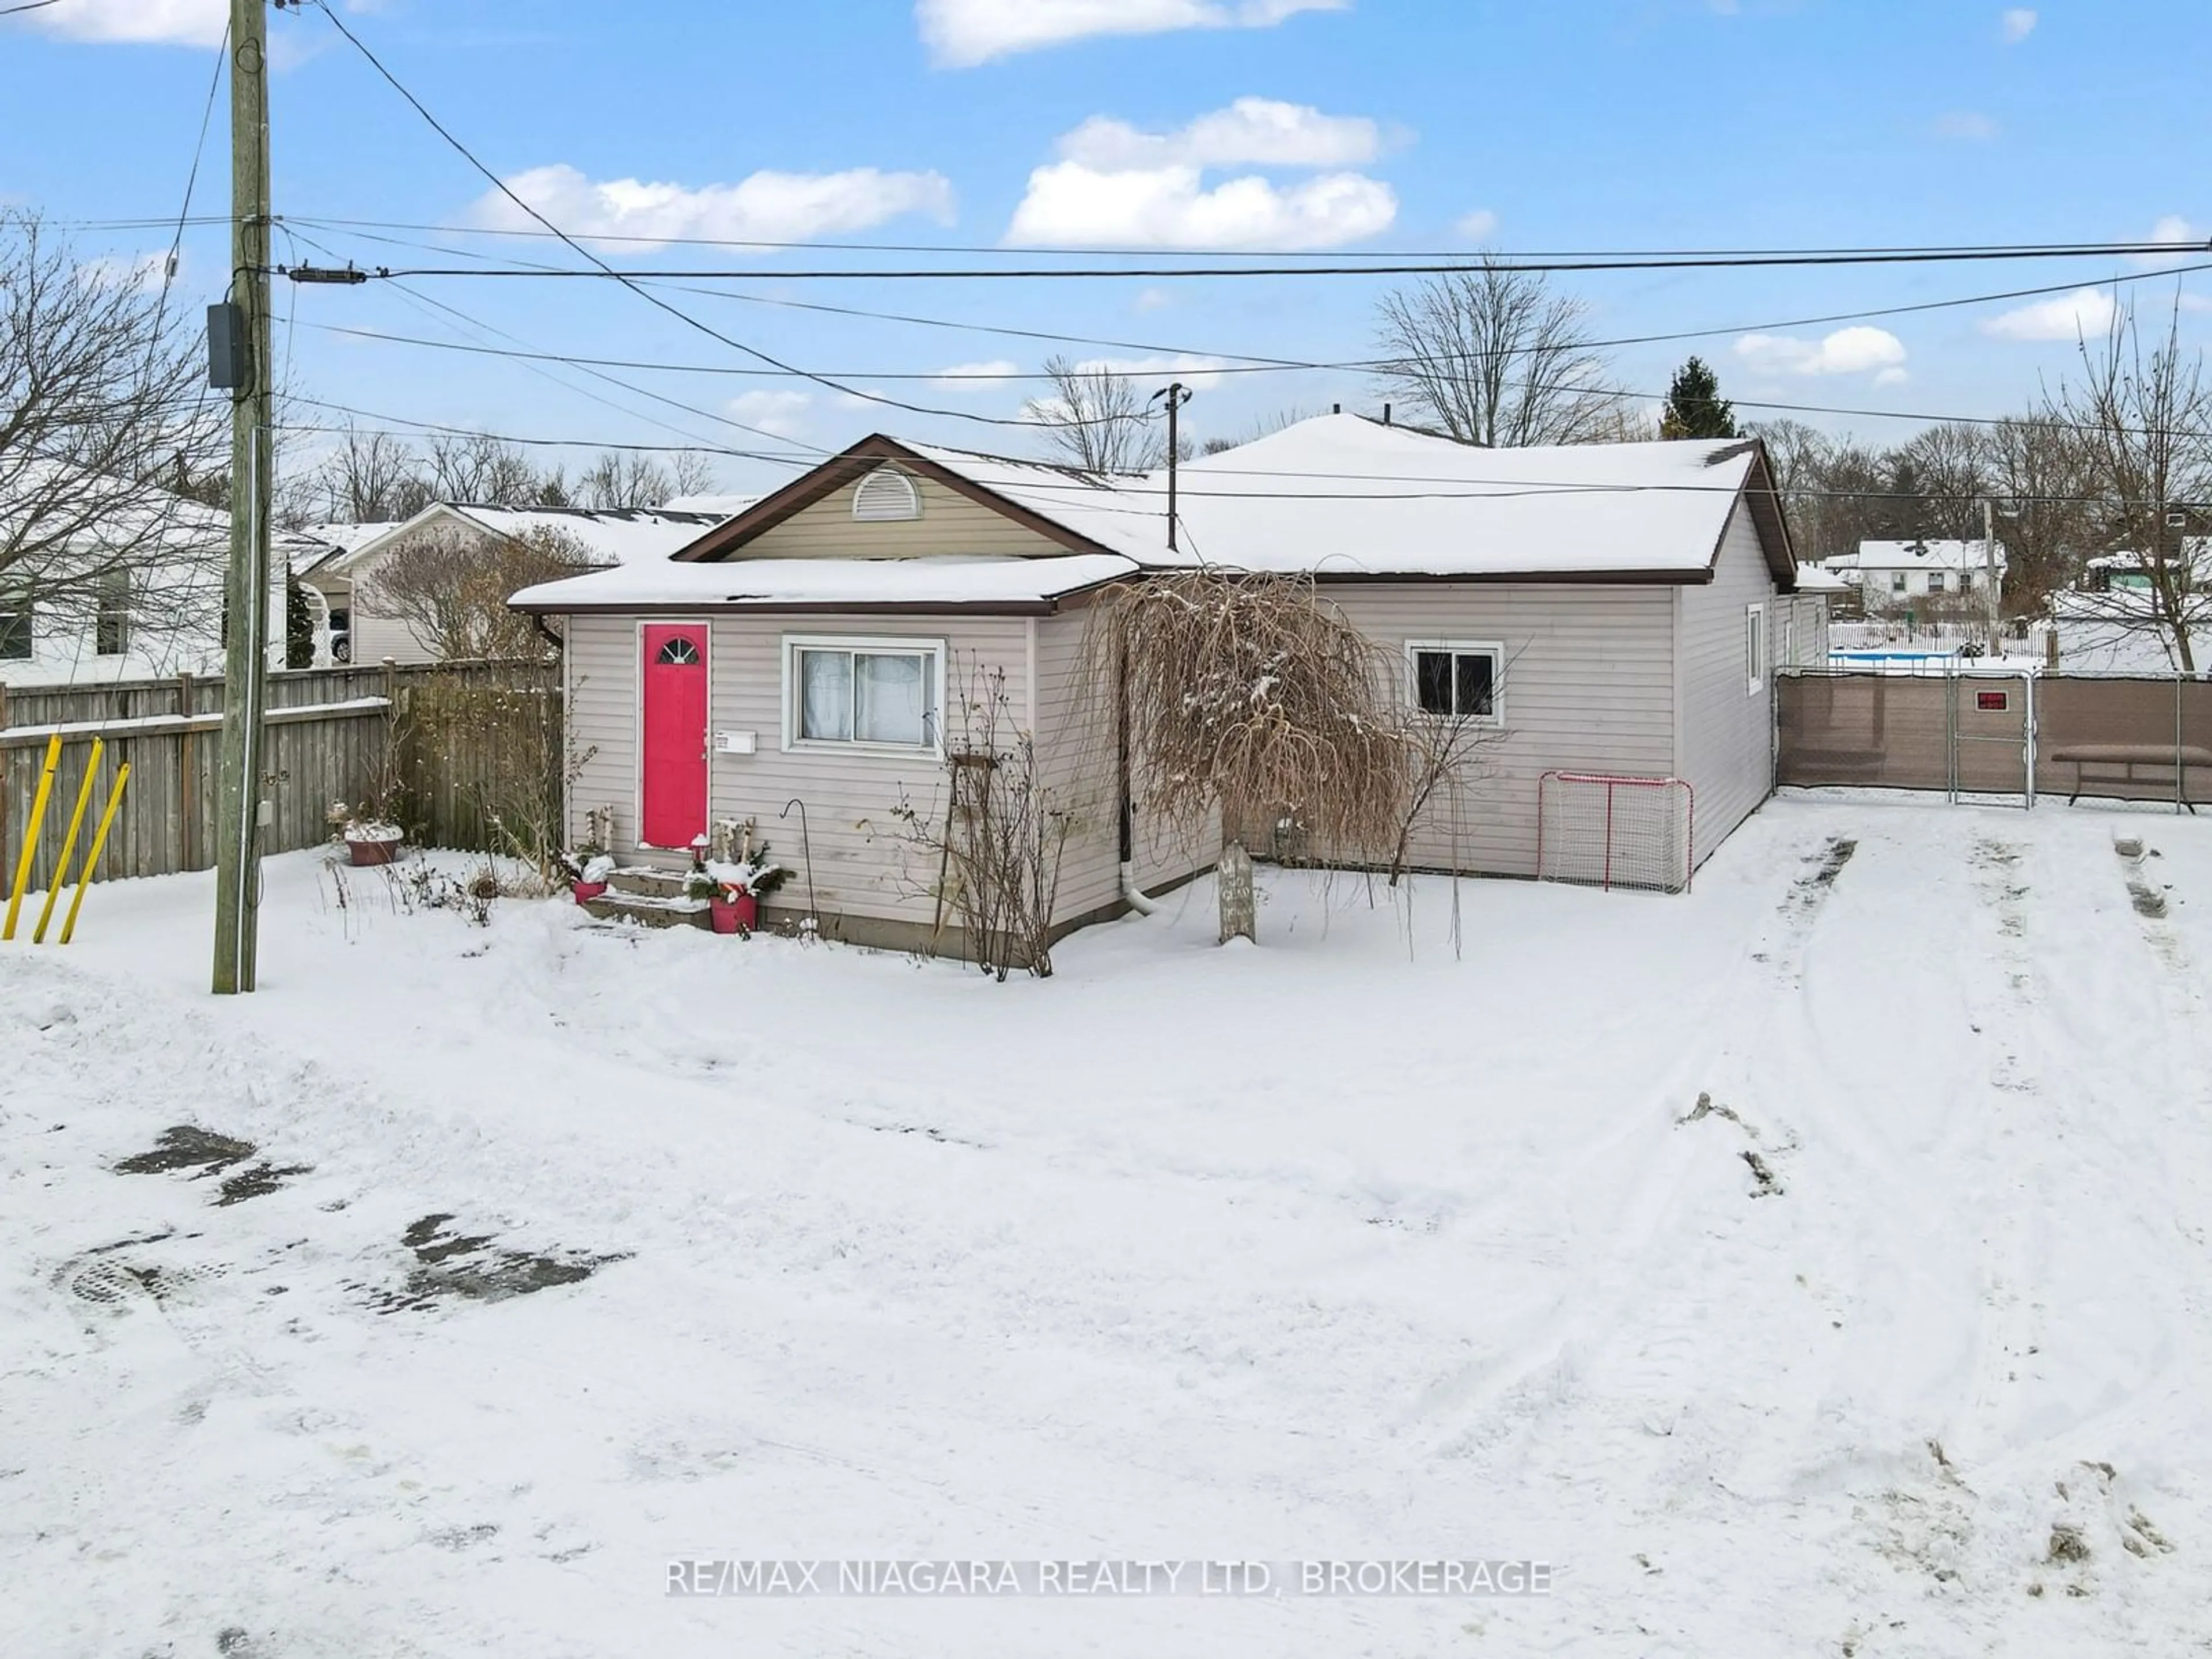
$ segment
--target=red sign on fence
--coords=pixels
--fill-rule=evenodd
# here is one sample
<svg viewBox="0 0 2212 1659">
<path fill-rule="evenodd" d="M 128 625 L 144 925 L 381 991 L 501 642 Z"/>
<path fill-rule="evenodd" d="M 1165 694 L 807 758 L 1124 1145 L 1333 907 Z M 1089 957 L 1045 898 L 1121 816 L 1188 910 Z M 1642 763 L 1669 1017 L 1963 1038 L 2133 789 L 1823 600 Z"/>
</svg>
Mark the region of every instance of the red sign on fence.
<svg viewBox="0 0 2212 1659">
<path fill-rule="evenodd" d="M 2008 692 L 1984 690 L 1976 692 L 1976 708 L 1979 712 L 2006 712 L 2008 708 Z"/>
</svg>

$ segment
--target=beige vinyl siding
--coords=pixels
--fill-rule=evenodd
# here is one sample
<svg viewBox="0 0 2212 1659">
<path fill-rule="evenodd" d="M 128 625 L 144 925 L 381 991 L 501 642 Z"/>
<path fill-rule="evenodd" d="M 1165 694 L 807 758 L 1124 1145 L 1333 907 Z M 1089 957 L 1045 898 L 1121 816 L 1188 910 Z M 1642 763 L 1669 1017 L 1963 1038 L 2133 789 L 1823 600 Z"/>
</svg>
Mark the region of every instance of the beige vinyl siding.
<svg viewBox="0 0 2212 1659">
<path fill-rule="evenodd" d="M 373 665 L 387 659 L 399 664 L 420 664 L 438 660 L 437 655 L 419 640 L 408 624 L 380 611 L 374 580 L 375 561 L 354 573 L 349 636 L 352 661 L 358 665 Z"/>
<path fill-rule="evenodd" d="M 922 506 L 920 519 L 885 522 L 856 522 L 852 516 L 853 498 L 860 483 L 844 487 L 752 539 L 739 550 L 738 557 L 759 559 L 824 557 L 884 558 L 981 554 L 1028 556 L 1060 554 L 1067 550 L 1059 544 L 930 479 L 914 477 Z"/>
<path fill-rule="evenodd" d="M 1395 584 L 1328 587 L 1327 595 L 1358 627 L 1386 647 L 1395 665 L 1403 665 L 1406 642 L 1418 639 L 1497 643 L 1503 647 L 1501 733 L 1481 749 L 1456 791 L 1442 791 L 1415 826 L 1407 856 L 1415 866 L 1526 877 L 1536 872 L 1538 783 L 1545 770 L 1564 769 L 1648 776 L 1668 776 L 1674 763 L 1672 589 L 1646 586 Z"/>
<path fill-rule="evenodd" d="M 1696 790 L 1696 854 L 1700 864 L 1771 793 L 1773 665 L 1780 641 L 1778 611 L 1789 600 L 1778 596 L 1749 511 L 1739 504 L 1727 527 L 1712 582 L 1679 590 L 1683 750 L 1680 773 Z M 1764 604 L 1767 668 L 1761 692 L 1750 694 L 1746 607 Z"/>
<path fill-rule="evenodd" d="M 565 619 L 564 629 L 570 764 L 575 774 L 568 795 L 568 836 L 572 847 L 585 840 L 586 815 L 600 808 L 612 808 L 617 823 L 616 850 L 625 854 L 635 845 L 637 829 L 638 630 L 635 619 L 625 617 L 577 616 Z"/>
<path fill-rule="evenodd" d="M 1063 851 L 1057 913 L 1063 919 L 1081 915 L 1119 903 L 1119 840 L 1111 714 L 1103 696 L 1094 697 L 1081 678 L 1085 614 L 1077 612 L 1036 619 L 1037 726 L 1036 733 L 1040 781 L 1051 793 L 1054 806 L 1071 814 L 1076 826 Z"/>
</svg>

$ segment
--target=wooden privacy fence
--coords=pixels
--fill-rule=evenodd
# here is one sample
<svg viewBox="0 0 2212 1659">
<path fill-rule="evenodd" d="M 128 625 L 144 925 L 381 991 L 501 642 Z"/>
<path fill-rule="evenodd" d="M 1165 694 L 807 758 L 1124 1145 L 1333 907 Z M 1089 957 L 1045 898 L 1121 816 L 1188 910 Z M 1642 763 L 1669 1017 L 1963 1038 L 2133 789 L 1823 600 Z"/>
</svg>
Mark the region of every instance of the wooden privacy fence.
<svg viewBox="0 0 2212 1659">
<path fill-rule="evenodd" d="M 2136 677 L 1981 671 L 1939 677 L 1866 672 L 1808 671 L 1781 675 L 1777 696 L 1777 782 L 1790 786 L 1853 785 L 2021 797 L 2031 806 L 2039 795 L 2104 797 L 2193 807 L 2212 799 L 2212 681 L 2173 676 Z"/>
<path fill-rule="evenodd" d="M 558 665 L 521 661 L 285 671 L 270 675 L 264 763 L 272 819 L 260 834 L 264 854 L 298 850 L 330 840 L 332 802 L 362 803 L 387 775 L 399 785 L 399 820 L 422 844 L 478 850 L 494 844 L 487 804 L 518 794 L 517 775 L 558 800 L 563 728 Z M 105 740 L 104 776 L 128 761 L 132 775 L 98 873 L 101 880 L 210 868 L 214 863 L 224 685 L 218 679 L 181 678 L 64 689 L 0 689 L 0 869 L 14 871 L 51 735 L 58 729 L 64 742 L 54 797 L 74 800 L 95 737 Z M 47 884 L 65 833 L 67 814 L 49 811 L 33 862 L 32 887 Z"/>
</svg>

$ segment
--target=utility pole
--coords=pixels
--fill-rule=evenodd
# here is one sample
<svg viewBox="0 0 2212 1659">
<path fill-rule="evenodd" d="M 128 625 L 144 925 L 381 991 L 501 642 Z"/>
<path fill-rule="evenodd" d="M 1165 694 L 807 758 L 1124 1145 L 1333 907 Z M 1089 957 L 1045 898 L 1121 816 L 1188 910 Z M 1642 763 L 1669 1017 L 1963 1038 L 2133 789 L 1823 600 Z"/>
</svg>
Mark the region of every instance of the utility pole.
<svg viewBox="0 0 2212 1659">
<path fill-rule="evenodd" d="M 2001 609 L 1995 536 L 1996 504 L 1993 499 L 1985 497 L 1984 502 L 1984 530 L 1985 604 L 1988 633 L 1987 656 L 1993 661 L 2001 655 Z"/>
<path fill-rule="evenodd" d="M 230 24 L 233 173 L 233 276 L 228 307 L 233 358 L 243 362 L 243 377 L 234 375 L 230 549 L 226 587 L 226 683 L 218 807 L 216 914 L 212 987 L 216 994 L 251 993 L 256 986 L 261 828 L 264 809 L 264 721 L 270 629 L 270 498 L 274 456 L 269 276 L 271 247 L 266 56 L 266 0 L 231 0 Z"/>
<path fill-rule="evenodd" d="M 1168 474 L 1167 507 L 1167 546 L 1171 551 L 1177 549 L 1177 501 L 1179 457 L 1179 408 L 1194 395 L 1190 388 L 1177 381 L 1154 397 L 1164 398 L 1168 424 L 1167 471 Z"/>
</svg>

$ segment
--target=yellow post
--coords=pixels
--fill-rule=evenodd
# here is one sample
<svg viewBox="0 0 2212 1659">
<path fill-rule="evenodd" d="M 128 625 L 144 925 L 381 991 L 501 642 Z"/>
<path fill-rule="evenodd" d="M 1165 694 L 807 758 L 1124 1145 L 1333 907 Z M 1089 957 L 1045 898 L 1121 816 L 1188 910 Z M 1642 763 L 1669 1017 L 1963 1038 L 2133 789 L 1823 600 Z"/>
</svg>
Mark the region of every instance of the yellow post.
<svg viewBox="0 0 2212 1659">
<path fill-rule="evenodd" d="M 112 793 L 82 870 L 81 881 L 65 917 L 59 940 L 64 945 L 70 942 L 77 916 L 122 799 L 131 769 L 126 761 L 120 766 Z"/>
<path fill-rule="evenodd" d="M 57 772 L 63 743 L 58 731 L 52 734 L 11 890 L 3 927 L 0 925 L 0 940 L 11 940 L 15 937 L 20 909 L 27 884 L 45 812 Z"/>
<path fill-rule="evenodd" d="M 33 943 L 44 943 L 59 893 L 67 883 L 69 872 L 94 787 L 104 750 L 104 740 L 95 737 L 70 823 L 33 934 Z"/>
</svg>

